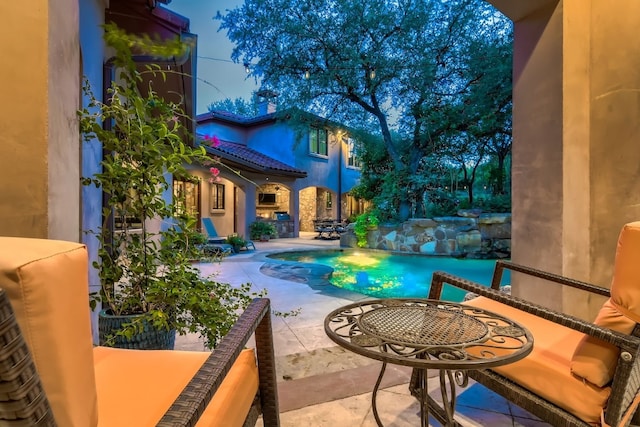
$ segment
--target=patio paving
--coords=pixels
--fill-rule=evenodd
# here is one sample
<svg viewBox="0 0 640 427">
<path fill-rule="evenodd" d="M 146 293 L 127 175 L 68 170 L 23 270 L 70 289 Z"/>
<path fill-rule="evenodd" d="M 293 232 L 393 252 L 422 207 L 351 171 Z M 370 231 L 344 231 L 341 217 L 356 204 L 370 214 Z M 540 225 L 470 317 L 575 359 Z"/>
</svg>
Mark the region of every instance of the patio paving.
<svg viewBox="0 0 640 427">
<path fill-rule="evenodd" d="M 371 407 L 371 393 L 380 369 L 380 362 L 357 355 L 339 347 L 325 335 L 323 324 L 325 315 L 336 308 L 367 297 L 363 295 L 313 283 L 306 283 L 305 271 L 281 269 L 265 256 L 272 252 L 319 248 L 339 248 L 339 241 L 314 239 L 315 233 L 301 233 L 301 237 L 294 239 L 275 239 L 268 242 L 255 242 L 257 250 L 245 252 L 225 258 L 221 263 L 200 264 L 203 274 L 214 274 L 218 280 L 237 285 L 250 282 L 255 290 L 266 289 L 274 311 L 285 312 L 300 309 L 300 314 L 293 317 L 273 317 L 273 325 L 282 427 L 312 426 L 316 427 L 376 426 Z M 463 426 L 521 427 L 540 427 L 548 425 L 480 385 L 471 382 L 468 387 L 458 391 L 456 418 Z M 388 365 L 377 403 L 381 421 L 388 427 L 405 427 L 419 425 L 418 403 L 408 392 L 410 370 L 405 367 Z M 204 350 L 203 342 L 196 335 L 176 337 L 176 349 Z M 435 398 L 438 393 L 438 380 L 434 377 L 429 383 L 429 390 Z M 320 269 L 311 275 L 318 278 L 324 272 Z"/>
</svg>

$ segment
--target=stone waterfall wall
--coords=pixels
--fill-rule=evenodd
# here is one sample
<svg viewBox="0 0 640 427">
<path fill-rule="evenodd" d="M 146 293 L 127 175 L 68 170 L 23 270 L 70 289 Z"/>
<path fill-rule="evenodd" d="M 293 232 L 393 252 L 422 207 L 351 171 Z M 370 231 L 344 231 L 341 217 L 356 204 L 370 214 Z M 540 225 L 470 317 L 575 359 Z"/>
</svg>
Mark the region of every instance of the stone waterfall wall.
<svg viewBox="0 0 640 427">
<path fill-rule="evenodd" d="M 510 257 L 511 247 L 511 213 L 491 214 L 487 213 L 472 217 L 439 217 L 431 219 L 412 219 L 400 224 L 380 224 L 377 229 L 369 231 L 367 248 L 403 252 L 460 257 L 493 259 Z M 357 247 L 357 242 L 352 223 L 342 235 L 340 243 L 342 247 Z"/>
</svg>

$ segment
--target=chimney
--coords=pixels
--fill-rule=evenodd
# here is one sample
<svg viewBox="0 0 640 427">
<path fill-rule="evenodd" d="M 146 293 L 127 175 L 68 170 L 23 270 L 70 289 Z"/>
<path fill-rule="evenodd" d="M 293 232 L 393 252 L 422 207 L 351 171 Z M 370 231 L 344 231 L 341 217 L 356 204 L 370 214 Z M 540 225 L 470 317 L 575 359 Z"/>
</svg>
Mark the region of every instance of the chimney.
<svg viewBox="0 0 640 427">
<path fill-rule="evenodd" d="M 273 91 L 264 89 L 257 92 L 256 95 L 258 98 L 258 115 L 260 116 L 270 114 L 276 112 L 276 107 L 275 98 L 277 97 L 277 93 Z"/>
</svg>

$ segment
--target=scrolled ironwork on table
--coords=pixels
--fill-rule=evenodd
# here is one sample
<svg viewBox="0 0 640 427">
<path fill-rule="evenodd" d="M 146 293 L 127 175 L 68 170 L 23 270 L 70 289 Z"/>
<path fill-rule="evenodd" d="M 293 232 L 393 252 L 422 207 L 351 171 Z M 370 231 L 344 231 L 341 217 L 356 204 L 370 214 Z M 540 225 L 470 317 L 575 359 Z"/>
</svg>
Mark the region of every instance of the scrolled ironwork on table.
<svg viewBox="0 0 640 427">
<path fill-rule="evenodd" d="M 514 353 L 528 354 L 532 341 L 528 334 L 520 325 L 498 314 L 461 304 L 422 299 L 393 299 L 389 300 L 375 300 L 348 305 L 331 313 L 325 321 L 325 328 L 330 337 L 341 340 L 343 345 L 358 353 L 382 360 L 394 359 L 394 362 L 410 366 L 444 369 L 473 369 L 475 360 L 484 368 L 503 364 L 503 358 L 513 359 Z M 381 355 L 376 358 L 376 351 Z"/>
<path fill-rule="evenodd" d="M 330 338 L 341 346 L 361 355 L 382 361 L 382 366 L 372 394 L 372 409 L 377 425 L 383 426 L 377 410 L 377 395 L 387 363 L 415 367 L 409 390 L 420 401 L 420 426 L 427 427 L 430 407 L 434 409 L 434 416 L 446 426 L 460 426 L 454 419 L 456 400 L 456 385 L 464 388 L 468 383 L 467 370 L 489 368 L 520 360 L 532 351 L 533 339 L 531 333 L 515 322 L 499 314 L 467 305 L 436 300 L 420 299 L 380 299 L 354 303 L 335 310 L 325 318 L 325 331 Z M 442 402 L 440 406 L 427 394 L 428 369 L 438 369 Z"/>
</svg>

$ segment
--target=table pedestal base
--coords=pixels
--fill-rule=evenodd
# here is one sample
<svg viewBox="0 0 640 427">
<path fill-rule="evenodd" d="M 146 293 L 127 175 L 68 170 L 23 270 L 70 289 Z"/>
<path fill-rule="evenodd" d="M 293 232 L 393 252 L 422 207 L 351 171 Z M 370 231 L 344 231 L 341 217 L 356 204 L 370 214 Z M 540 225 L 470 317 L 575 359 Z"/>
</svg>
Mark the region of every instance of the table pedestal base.
<svg viewBox="0 0 640 427">
<path fill-rule="evenodd" d="M 438 404 L 428 393 L 428 369 L 415 369 L 412 375 L 410 386 L 410 391 L 413 396 L 417 398 L 420 406 L 420 411 L 421 427 L 429 427 L 428 419 L 431 410 L 431 415 L 439 421 L 443 426 L 450 427 L 463 427 L 454 419 L 456 400 L 456 386 L 465 387 L 468 383 L 468 378 L 466 372 L 462 371 L 439 370 L 439 375 L 440 389 L 442 400 L 442 405 Z M 372 399 L 372 406 L 374 417 L 378 427 L 384 427 L 377 410 L 377 395 L 386 367 L 386 362 L 383 362 L 381 370 L 373 390 Z"/>
</svg>

